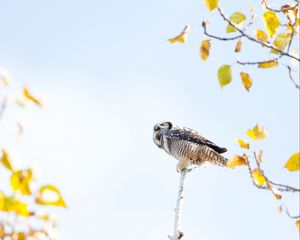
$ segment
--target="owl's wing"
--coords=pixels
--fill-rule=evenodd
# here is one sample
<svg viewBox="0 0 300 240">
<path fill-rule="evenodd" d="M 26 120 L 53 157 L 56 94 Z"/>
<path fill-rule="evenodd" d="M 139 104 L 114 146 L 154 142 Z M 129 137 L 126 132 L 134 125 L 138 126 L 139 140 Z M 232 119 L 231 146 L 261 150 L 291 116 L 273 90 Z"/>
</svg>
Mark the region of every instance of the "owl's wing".
<svg viewBox="0 0 300 240">
<path fill-rule="evenodd" d="M 173 129 L 167 133 L 167 137 L 176 138 L 183 140 L 185 140 L 199 144 L 208 146 L 208 147 L 221 154 L 226 152 L 227 150 L 226 148 L 220 147 L 211 141 L 203 137 L 198 133 L 190 129 L 184 128 L 186 129 Z"/>
</svg>

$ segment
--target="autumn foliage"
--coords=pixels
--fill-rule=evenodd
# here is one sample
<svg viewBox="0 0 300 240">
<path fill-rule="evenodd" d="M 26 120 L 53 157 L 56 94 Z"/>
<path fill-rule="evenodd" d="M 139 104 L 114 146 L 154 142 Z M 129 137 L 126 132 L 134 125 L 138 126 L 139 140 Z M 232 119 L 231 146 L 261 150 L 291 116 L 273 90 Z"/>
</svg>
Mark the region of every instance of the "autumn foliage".
<svg viewBox="0 0 300 240">
<path fill-rule="evenodd" d="M 1 183 L 0 190 L 0 211 L 1 215 L 0 226 L 0 239 L 11 239 L 22 240 L 29 239 L 33 240 L 44 239 L 56 239 L 56 234 L 55 229 L 57 226 L 57 221 L 55 216 L 49 212 L 48 206 L 61 207 L 66 208 L 67 206 L 60 192 L 56 186 L 50 184 L 40 185 L 38 176 L 35 167 L 22 166 L 22 164 L 16 164 L 13 155 L 4 146 L 0 146 L 0 170 L 8 176 L 7 183 Z M 7 94 L 6 88 L 10 88 L 10 76 L 6 70 L 1 70 L 0 75 L 0 80 L 2 91 L 0 109 L 0 121 L 4 116 L 5 110 L 10 107 L 18 106 L 25 107 L 33 105 L 40 107 L 44 106 L 40 97 L 35 96 L 26 86 L 22 89 L 17 97 L 12 97 Z M 17 126 L 19 129 L 17 138 L 23 133 L 23 127 L 19 122 Z"/>
<path fill-rule="evenodd" d="M 208 20 L 203 20 L 202 25 L 205 38 L 201 40 L 200 47 L 200 58 L 205 62 L 209 57 L 215 40 L 223 42 L 232 41 L 236 41 L 234 52 L 237 56 L 236 64 L 224 64 L 216 69 L 218 82 L 221 88 L 223 88 L 231 83 L 234 79 L 232 68 L 239 64 L 241 68 L 246 65 L 252 66 L 263 70 L 277 67 L 281 67 L 286 70 L 287 76 L 298 91 L 300 89 L 299 78 L 299 70 L 296 66 L 300 61 L 297 51 L 299 51 L 299 27 L 300 23 L 299 12 L 299 0 L 296 0 L 292 3 L 286 3 L 278 8 L 272 8 L 267 0 L 262 0 L 261 5 L 263 12 L 258 17 L 256 11 L 252 5 L 247 13 L 237 11 L 232 13 L 228 17 L 222 9 L 221 4 L 218 0 L 203 0 L 204 4 L 209 12 L 217 11 L 220 17 L 227 25 L 224 31 L 226 36 L 213 34 L 209 32 L 209 24 Z M 262 168 L 263 161 L 263 151 L 251 148 L 251 141 L 261 141 L 265 139 L 268 134 L 265 128 L 261 124 L 257 124 L 252 128 L 248 129 L 245 136 L 236 140 L 243 152 L 232 156 L 227 163 L 227 168 L 247 167 L 254 186 L 260 189 L 270 191 L 276 200 L 284 200 L 283 193 L 291 193 L 300 192 L 300 189 L 274 181 L 267 176 Z M 243 53 L 242 48 L 244 40 L 250 41 L 256 45 L 258 51 L 266 54 L 265 59 L 258 59 L 243 61 L 239 60 Z M 288 171 L 292 172 L 300 170 L 300 154 L 298 149 L 286 160 L 282 160 L 283 171 Z M 250 91 L 255 81 L 248 72 L 241 70 L 239 76 L 240 80 L 246 91 Z M 191 33 L 191 26 L 184 29 L 178 36 L 169 40 L 173 43 L 179 42 L 184 44 L 187 40 L 187 35 Z M 284 210 L 291 219 L 295 219 L 295 223 L 300 232 L 300 214 L 292 215 L 286 206 Z M 279 208 L 283 211 L 281 204 Z M 260 29 L 262 25 L 265 29 Z M 248 138 L 246 141 L 244 137 Z"/>
</svg>

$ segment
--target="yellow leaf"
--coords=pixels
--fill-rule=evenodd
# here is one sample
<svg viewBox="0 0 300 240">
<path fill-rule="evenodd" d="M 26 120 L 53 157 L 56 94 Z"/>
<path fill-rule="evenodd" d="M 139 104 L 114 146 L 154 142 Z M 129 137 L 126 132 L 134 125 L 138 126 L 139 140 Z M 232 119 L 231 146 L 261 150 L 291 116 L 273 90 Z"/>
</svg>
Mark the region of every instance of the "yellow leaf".
<svg viewBox="0 0 300 240">
<path fill-rule="evenodd" d="M 27 238 L 26 239 L 26 234 L 23 232 L 19 232 L 15 235 L 17 235 L 16 238 L 18 240 L 26 240 Z"/>
<path fill-rule="evenodd" d="M 284 50 L 288 44 L 290 40 L 291 35 L 289 34 L 283 33 L 279 33 L 276 37 L 273 44 L 274 46 L 281 50 Z M 280 53 L 279 52 L 273 49 L 272 48 L 271 52 L 276 54 Z"/>
<path fill-rule="evenodd" d="M 267 61 L 259 64 L 258 67 L 261 68 L 270 68 L 278 66 L 278 62 L 274 60 L 272 61 Z"/>
<path fill-rule="evenodd" d="M 6 196 L 1 190 L 0 192 L 0 210 L 3 210 L 6 198 Z"/>
<path fill-rule="evenodd" d="M 10 181 L 11 187 L 12 187 L 14 191 L 20 191 L 22 194 L 29 195 L 31 194 L 31 188 L 32 174 L 32 170 L 30 169 L 25 169 L 27 170 L 23 170 L 15 171 L 12 175 Z"/>
<path fill-rule="evenodd" d="M 252 80 L 248 73 L 242 72 L 240 74 L 242 82 L 246 90 L 249 91 L 250 87 L 251 89 L 252 84 Z"/>
<path fill-rule="evenodd" d="M 249 149 L 249 143 L 248 143 L 242 139 L 237 139 L 236 141 L 240 146 L 240 147 L 245 149 Z"/>
<path fill-rule="evenodd" d="M 29 99 L 29 101 L 34 103 L 40 107 L 42 107 L 42 100 L 34 96 L 29 92 L 28 88 L 24 87 L 23 90 L 23 95 L 28 101 Z"/>
<path fill-rule="evenodd" d="M 205 61 L 208 57 L 210 52 L 211 42 L 211 40 L 206 39 L 208 40 L 204 40 L 201 42 L 200 53 L 201 59 Z"/>
<path fill-rule="evenodd" d="M 234 168 L 238 166 L 245 166 L 247 165 L 247 161 L 248 157 L 244 154 L 243 156 L 235 155 L 230 159 L 227 162 L 226 167 L 229 168 Z"/>
<path fill-rule="evenodd" d="M 0 160 L 4 167 L 5 167 L 9 170 L 12 171 L 14 171 L 14 168 L 12 160 L 9 154 L 6 150 L 2 149 L 2 155 L 1 160 Z"/>
<path fill-rule="evenodd" d="M 300 233 L 300 219 L 298 219 L 298 221 L 297 219 L 295 223 L 298 230 Z"/>
<path fill-rule="evenodd" d="M 241 27 L 245 21 L 246 20 L 246 16 L 243 13 L 239 12 L 235 12 L 229 17 L 230 21 L 238 27 Z M 226 29 L 226 33 L 236 32 L 236 29 L 232 26 L 229 24 L 228 24 Z"/>
<path fill-rule="evenodd" d="M 0 239 L 4 239 L 4 238 L 6 235 L 5 226 L 4 225 L 0 225 Z"/>
<path fill-rule="evenodd" d="M 190 27 L 188 26 L 189 25 L 185 26 L 182 32 L 177 36 L 173 38 L 167 40 L 171 43 L 177 43 L 175 42 L 185 43 L 187 40 L 187 35 L 190 31 Z"/>
<path fill-rule="evenodd" d="M 51 185 L 45 185 L 40 188 L 36 196 L 36 200 L 35 201 L 37 204 L 44 205 L 60 206 L 66 208 L 67 206 L 63 199 L 61 194 L 60 192 L 55 186 Z"/>
<path fill-rule="evenodd" d="M 242 42 L 240 37 L 236 44 L 235 51 L 236 52 L 240 52 L 241 50 Z"/>
<path fill-rule="evenodd" d="M 249 129 L 247 132 L 247 134 L 251 139 L 256 140 L 261 140 L 265 138 L 267 134 L 267 133 L 264 127 L 259 124 L 256 124 L 254 128 L 253 129 Z"/>
<path fill-rule="evenodd" d="M 272 11 L 266 11 L 263 15 L 263 19 L 265 26 L 266 29 L 270 37 L 274 37 L 273 36 L 277 31 L 279 24 L 280 26 L 280 21 L 276 13 Z"/>
<path fill-rule="evenodd" d="M 252 173 L 252 177 L 256 183 L 260 186 L 263 186 L 265 184 L 266 180 L 261 171 L 259 168 L 257 168 L 253 170 Z"/>
<path fill-rule="evenodd" d="M 221 66 L 218 70 L 218 77 L 219 83 L 222 88 L 226 85 L 230 83 L 232 79 L 231 70 L 231 66 L 229 65 L 225 65 Z"/>
<path fill-rule="evenodd" d="M 218 7 L 218 0 L 203 0 L 207 7 L 209 11 L 211 11 Z"/>
<path fill-rule="evenodd" d="M 298 153 L 293 154 L 288 160 L 285 164 L 285 168 L 290 171 L 299 171 L 300 169 L 300 152 L 296 152 Z"/>
<path fill-rule="evenodd" d="M 262 30 L 257 29 L 256 31 L 255 29 L 255 34 L 257 39 L 262 42 L 267 42 L 268 38 L 267 34 Z"/>
<path fill-rule="evenodd" d="M 16 212 L 18 215 L 23 216 L 25 217 L 30 216 L 30 212 L 29 212 L 27 203 L 22 202 L 17 199 L 16 197 L 12 196 L 10 197 L 6 197 L 5 200 L 4 205 L 2 210 L 8 212 Z"/>
</svg>

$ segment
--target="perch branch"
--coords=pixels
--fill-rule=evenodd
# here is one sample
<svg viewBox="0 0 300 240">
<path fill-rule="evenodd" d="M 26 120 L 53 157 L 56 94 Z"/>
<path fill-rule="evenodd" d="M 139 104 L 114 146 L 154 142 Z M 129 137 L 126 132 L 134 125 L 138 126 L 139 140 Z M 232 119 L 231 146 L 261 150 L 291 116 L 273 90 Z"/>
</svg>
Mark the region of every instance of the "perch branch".
<svg viewBox="0 0 300 240">
<path fill-rule="evenodd" d="M 175 211 L 174 230 L 174 231 L 172 238 L 170 235 L 169 238 L 171 240 L 179 240 L 183 237 L 183 233 L 181 230 L 182 226 L 182 212 L 184 193 L 184 186 L 187 173 L 191 171 L 192 170 L 183 170 L 181 173 L 179 184 L 178 196 L 177 199 Z"/>
</svg>

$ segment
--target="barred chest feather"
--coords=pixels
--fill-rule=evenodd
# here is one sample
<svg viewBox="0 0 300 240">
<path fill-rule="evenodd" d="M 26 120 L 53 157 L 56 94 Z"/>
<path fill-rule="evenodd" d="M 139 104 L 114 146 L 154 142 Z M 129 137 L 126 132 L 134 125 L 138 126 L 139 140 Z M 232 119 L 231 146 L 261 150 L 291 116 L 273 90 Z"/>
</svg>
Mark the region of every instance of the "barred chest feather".
<svg viewBox="0 0 300 240">
<path fill-rule="evenodd" d="M 164 138 L 164 147 L 165 151 L 174 157 L 179 160 L 185 159 L 194 160 L 200 160 L 199 158 L 199 154 L 201 151 L 201 145 L 184 140 L 174 139 Z"/>
</svg>

